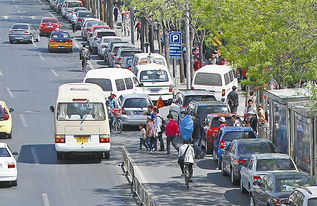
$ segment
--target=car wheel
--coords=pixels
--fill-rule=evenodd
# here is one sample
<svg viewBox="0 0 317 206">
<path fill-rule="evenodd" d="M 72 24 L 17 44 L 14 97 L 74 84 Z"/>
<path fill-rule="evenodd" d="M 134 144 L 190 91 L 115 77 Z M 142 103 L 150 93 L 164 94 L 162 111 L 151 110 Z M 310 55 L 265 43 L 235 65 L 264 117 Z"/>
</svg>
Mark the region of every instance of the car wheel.
<svg viewBox="0 0 317 206">
<path fill-rule="evenodd" d="M 13 40 L 9 40 L 10 44 L 13 44 L 14 43 Z"/>
<path fill-rule="evenodd" d="M 253 195 L 250 195 L 249 206 L 255 206 L 254 198 Z"/>
<path fill-rule="evenodd" d="M 17 180 L 13 181 L 11 181 L 11 186 L 17 186 Z"/>
<path fill-rule="evenodd" d="M 240 180 L 240 190 L 242 193 L 246 193 L 247 191 L 243 185 L 242 178 Z"/>
<path fill-rule="evenodd" d="M 221 173 L 224 177 L 225 176 L 227 175 L 224 169 L 224 165 L 222 164 L 224 164 L 222 160 L 221 167 Z"/>
<path fill-rule="evenodd" d="M 104 153 L 105 160 L 106 159 L 110 159 L 110 151 L 108 151 Z"/>
<path fill-rule="evenodd" d="M 230 174 L 231 178 L 231 181 L 233 185 L 237 185 L 238 183 L 236 179 L 235 178 L 233 169 L 231 167 L 231 174 L 230 172 L 231 176 Z"/>
</svg>

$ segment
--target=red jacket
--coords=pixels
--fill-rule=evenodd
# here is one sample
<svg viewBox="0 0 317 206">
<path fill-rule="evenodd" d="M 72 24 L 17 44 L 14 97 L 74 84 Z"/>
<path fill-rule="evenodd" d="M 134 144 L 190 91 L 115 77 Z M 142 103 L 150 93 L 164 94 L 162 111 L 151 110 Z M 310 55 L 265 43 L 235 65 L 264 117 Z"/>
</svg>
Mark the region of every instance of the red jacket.
<svg viewBox="0 0 317 206">
<path fill-rule="evenodd" d="M 166 128 L 166 136 L 168 136 L 179 135 L 180 131 L 179 132 L 179 127 L 178 123 L 174 120 L 170 120 L 167 125 Z"/>
</svg>

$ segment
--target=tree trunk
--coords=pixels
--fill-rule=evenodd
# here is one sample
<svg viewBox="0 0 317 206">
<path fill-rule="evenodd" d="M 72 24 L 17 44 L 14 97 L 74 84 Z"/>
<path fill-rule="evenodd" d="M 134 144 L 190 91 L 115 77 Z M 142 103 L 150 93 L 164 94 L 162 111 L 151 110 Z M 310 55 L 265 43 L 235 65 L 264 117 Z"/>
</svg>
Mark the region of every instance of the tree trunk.
<svg viewBox="0 0 317 206">
<path fill-rule="evenodd" d="M 199 58 L 201 68 L 203 65 L 204 67 L 203 62 L 204 46 L 205 32 L 205 30 L 202 30 L 201 33 L 199 45 Z"/>
</svg>

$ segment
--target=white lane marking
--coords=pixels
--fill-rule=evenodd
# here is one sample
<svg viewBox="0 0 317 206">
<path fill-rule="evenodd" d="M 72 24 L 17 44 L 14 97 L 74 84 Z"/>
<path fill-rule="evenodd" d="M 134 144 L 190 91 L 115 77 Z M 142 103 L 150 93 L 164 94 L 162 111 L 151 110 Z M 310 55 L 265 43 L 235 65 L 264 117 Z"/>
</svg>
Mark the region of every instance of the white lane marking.
<svg viewBox="0 0 317 206">
<path fill-rule="evenodd" d="M 37 0 L 41 3 L 43 2 L 41 0 Z"/>
<path fill-rule="evenodd" d="M 79 47 L 77 43 L 75 41 L 74 43 L 75 47 L 79 49 Z"/>
<path fill-rule="evenodd" d="M 33 42 L 33 45 L 36 49 L 37 47 L 37 46 L 35 42 Z"/>
<path fill-rule="evenodd" d="M 48 198 L 47 193 L 42 193 L 43 203 L 44 201 L 44 206 L 50 206 Z"/>
<path fill-rule="evenodd" d="M 10 17 L 8 16 L 2 16 L 3 19 L 8 19 Z"/>
<path fill-rule="evenodd" d="M 31 151 L 34 161 L 35 165 L 39 165 L 39 161 L 36 151 L 34 147 L 31 147 Z"/>
<path fill-rule="evenodd" d="M 17 8 L 17 13 L 21 13 L 22 12 L 18 9 Z"/>
<path fill-rule="evenodd" d="M 54 76 L 58 77 L 58 75 L 56 71 L 52 69 L 49 69 L 52 73 Z"/>
<path fill-rule="evenodd" d="M 94 70 L 94 68 L 91 62 L 89 61 L 88 60 L 88 64 L 92 70 L 93 68 Z"/>
<path fill-rule="evenodd" d="M 42 61 L 46 61 L 45 60 L 41 53 L 38 53 L 38 54 L 40 57 Z"/>
<path fill-rule="evenodd" d="M 23 127 L 28 127 L 26 120 L 23 114 L 21 114 L 19 115 L 22 123 Z"/>
<path fill-rule="evenodd" d="M 3 74 L 1 70 L 0 71 L 0 76 L 3 76 Z"/>
<path fill-rule="evenodd" d="M 9 87 L 6 87 L 6 89 L 11 98 L 14 98 L 14 94 L 12 92 Z"/>
<path fill-rule="evenodd" d="M 53 15 L 50 11 L 49 14 L 53 17 L 55 17 L 54 14 Z"/>
</svg>

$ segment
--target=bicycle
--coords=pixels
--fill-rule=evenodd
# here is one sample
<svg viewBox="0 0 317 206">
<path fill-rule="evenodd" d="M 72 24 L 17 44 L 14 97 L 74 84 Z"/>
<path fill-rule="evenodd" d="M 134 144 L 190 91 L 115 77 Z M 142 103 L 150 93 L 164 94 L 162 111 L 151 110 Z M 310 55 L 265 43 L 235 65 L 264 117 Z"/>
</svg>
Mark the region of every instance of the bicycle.
<svg viewBox="0 0 317 206">
<path fill-rule="evenodd" d="M 189 189 L 190 176 L 189 165 L 191 163 L 184 163 L 184 169 L 185 183 L 187 189 Z"/>
<path fill-rule="evenodd" d="M 115 130 L 117 134 L 120 134 L 122 132 L 123 128 L 123 126 L 121 116 L 122 112 L 121 109 L 114 109 L 113 108 L 112 113 L 114 117 L 113 122 L 112 120 L 112 124 L 111 126 L 112 130 Z"/>
</svg>

